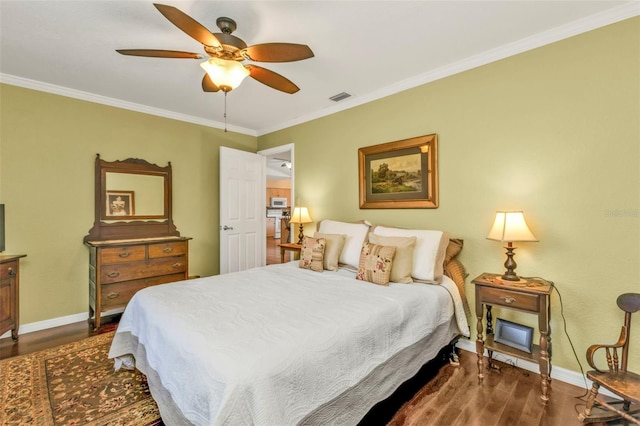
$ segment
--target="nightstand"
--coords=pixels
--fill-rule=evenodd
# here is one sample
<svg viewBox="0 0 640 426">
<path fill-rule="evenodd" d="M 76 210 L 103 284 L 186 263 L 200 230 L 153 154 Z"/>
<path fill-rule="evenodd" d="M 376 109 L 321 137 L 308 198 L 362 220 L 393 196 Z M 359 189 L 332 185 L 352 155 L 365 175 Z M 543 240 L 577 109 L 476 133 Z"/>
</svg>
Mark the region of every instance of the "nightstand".
<svg viewBox="0 0 640 426">
<path fill-rule="evenodd" d="M 548 394 L 550 383 L 551 362 L 550 297 L 552 286 L 549 282 L 539 279 L 527 279 L 522 282 L 509 282 L 500 278 L 501 274 L 483 273 L 472 281 L 475 286 L 475 290 L 477 325 L 477 336 L 476 349 L 478 357 L 478 377 L 483 378 L 484 351 L 485 347 L 489 354 L 489 368 L 492 364 L 492 356 L 494 351 L 504 353 L 521 359 L 538 363 L 541 377 L 541 399 L 545 402 L 549 400 Z M 492 321 L 492 306 L 516 310 L 537 315 L 540 340 L 538 345 L 534 345 L 531 353 L 514 348 L 494 341 L 494 333 Z M 483 338 L 483 319 L 485 305 L 487 309 L 486 339 Z"/>
<path fill-rule="evenodd" d="M 285 252 L 287 251 L 291 251 L 295 253 L 300 253 L 302 246 L 302 245 L 294 243 L 281 243 L 280 245 L 279 243 L 281 258 L 281 263 L 286 263 L 284 262 Z"/>
</svg>

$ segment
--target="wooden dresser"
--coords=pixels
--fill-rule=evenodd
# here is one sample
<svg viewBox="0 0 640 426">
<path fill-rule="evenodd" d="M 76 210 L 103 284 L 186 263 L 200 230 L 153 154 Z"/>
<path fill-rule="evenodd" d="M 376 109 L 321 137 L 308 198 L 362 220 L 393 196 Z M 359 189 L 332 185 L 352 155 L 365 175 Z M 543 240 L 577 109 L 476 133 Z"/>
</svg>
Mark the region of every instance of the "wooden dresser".
<svg viewBox="0 0 640 426">
<path fill-rule="evenodd" d="M 0 335 L 4 334 L 6 331 L 11 330 L 11 334 L 14 341 L 18 341 L 19 315 L 19 259 L 27 255 L 0 255 Z"/>
<path fill-rule="evenodd" d="M 188 242 L 190 238 L 177 236 L 141 239 L 94 241 L 84 241 L 90 249 L 89 280 L 89 320 L 93 319 L 95 329 L 99 329 L 101 322 L 100 317 L 103 312 L 124 307 L 137 291 L 150 286 L 188 279 Z"/>
</svg>

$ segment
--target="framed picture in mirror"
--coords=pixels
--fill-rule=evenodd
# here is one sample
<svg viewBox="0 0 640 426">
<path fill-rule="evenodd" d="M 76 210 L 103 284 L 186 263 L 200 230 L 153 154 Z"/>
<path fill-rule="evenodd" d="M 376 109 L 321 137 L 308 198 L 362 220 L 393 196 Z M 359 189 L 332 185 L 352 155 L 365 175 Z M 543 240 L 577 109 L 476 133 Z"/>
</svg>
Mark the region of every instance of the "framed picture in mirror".
<svg viewBox="0 0 640 426">
<path fill-rule="evenodd" d="M 120 191 L 106 191 L 106 215 L 119 217 L 126 216 L 135 216 L 135 208 L 134 191 L 118 190 Z"/>
</svg>

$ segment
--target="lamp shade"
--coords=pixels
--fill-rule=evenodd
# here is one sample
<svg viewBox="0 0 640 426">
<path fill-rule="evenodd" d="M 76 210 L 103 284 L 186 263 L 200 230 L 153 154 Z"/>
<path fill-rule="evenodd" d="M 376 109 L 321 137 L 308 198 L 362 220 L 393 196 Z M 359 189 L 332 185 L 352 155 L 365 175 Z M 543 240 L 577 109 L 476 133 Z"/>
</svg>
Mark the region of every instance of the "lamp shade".
<svg viewBox="0 0 640 426">
<path fill-rule="evenodd" d="M 309 223 L 313 222 L 306 207 L 295 207 L 293 212 L 291 215 L 290 223 L 297 223 L 302 224 Z"/>
<path fill-rule="evenodd" d="M 226 60 L 214 57 L 212 57 L 200 64 L 210 77 L 213 82 L 225 92 L 231 91 L 240 85 L 244 78 L 248 76 L 249 72 L 240 62 L 232 60 Z"/>
<path fill-rule="evenodd" d="M 528 241 L 532 242 L 538 240 L 532 233 L 527 225 L 522 211 L 497 211 L 495 221 L 486 239 L 504 242 L 511 242 Z"/>
</svg>

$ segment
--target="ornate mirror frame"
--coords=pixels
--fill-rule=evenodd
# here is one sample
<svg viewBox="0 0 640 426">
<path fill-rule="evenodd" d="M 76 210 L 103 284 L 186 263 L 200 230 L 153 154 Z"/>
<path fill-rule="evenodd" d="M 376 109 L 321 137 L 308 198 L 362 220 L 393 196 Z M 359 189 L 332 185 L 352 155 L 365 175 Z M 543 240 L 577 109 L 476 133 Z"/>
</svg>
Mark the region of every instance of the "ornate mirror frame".
<svg viewBox="0 0 640 426">
<path fill-rule="evenodd" d="M 149 238 L 180 236 L 173 222 L 172 215 L 172 170 L 170 161 L 165 168 L 149 163 L 143 159 L 131 158 L 125 160 L 109 162 L 101 159 L 98 153 L 95 162 L 95 217 L 93 227 L 89 230 L 89 234 L 84 237 L 84 241 L 96 241 Z M 139 175 L 156 176 L 162 177 L 164 181 L 163 200 L 164 214 L 160 215 L 122 216 L 122 220 L 117 216 L 108 215 L 106 208 L 108 203 L 107 192 L 107 173 L 118 173 Z"/>
</svg>

